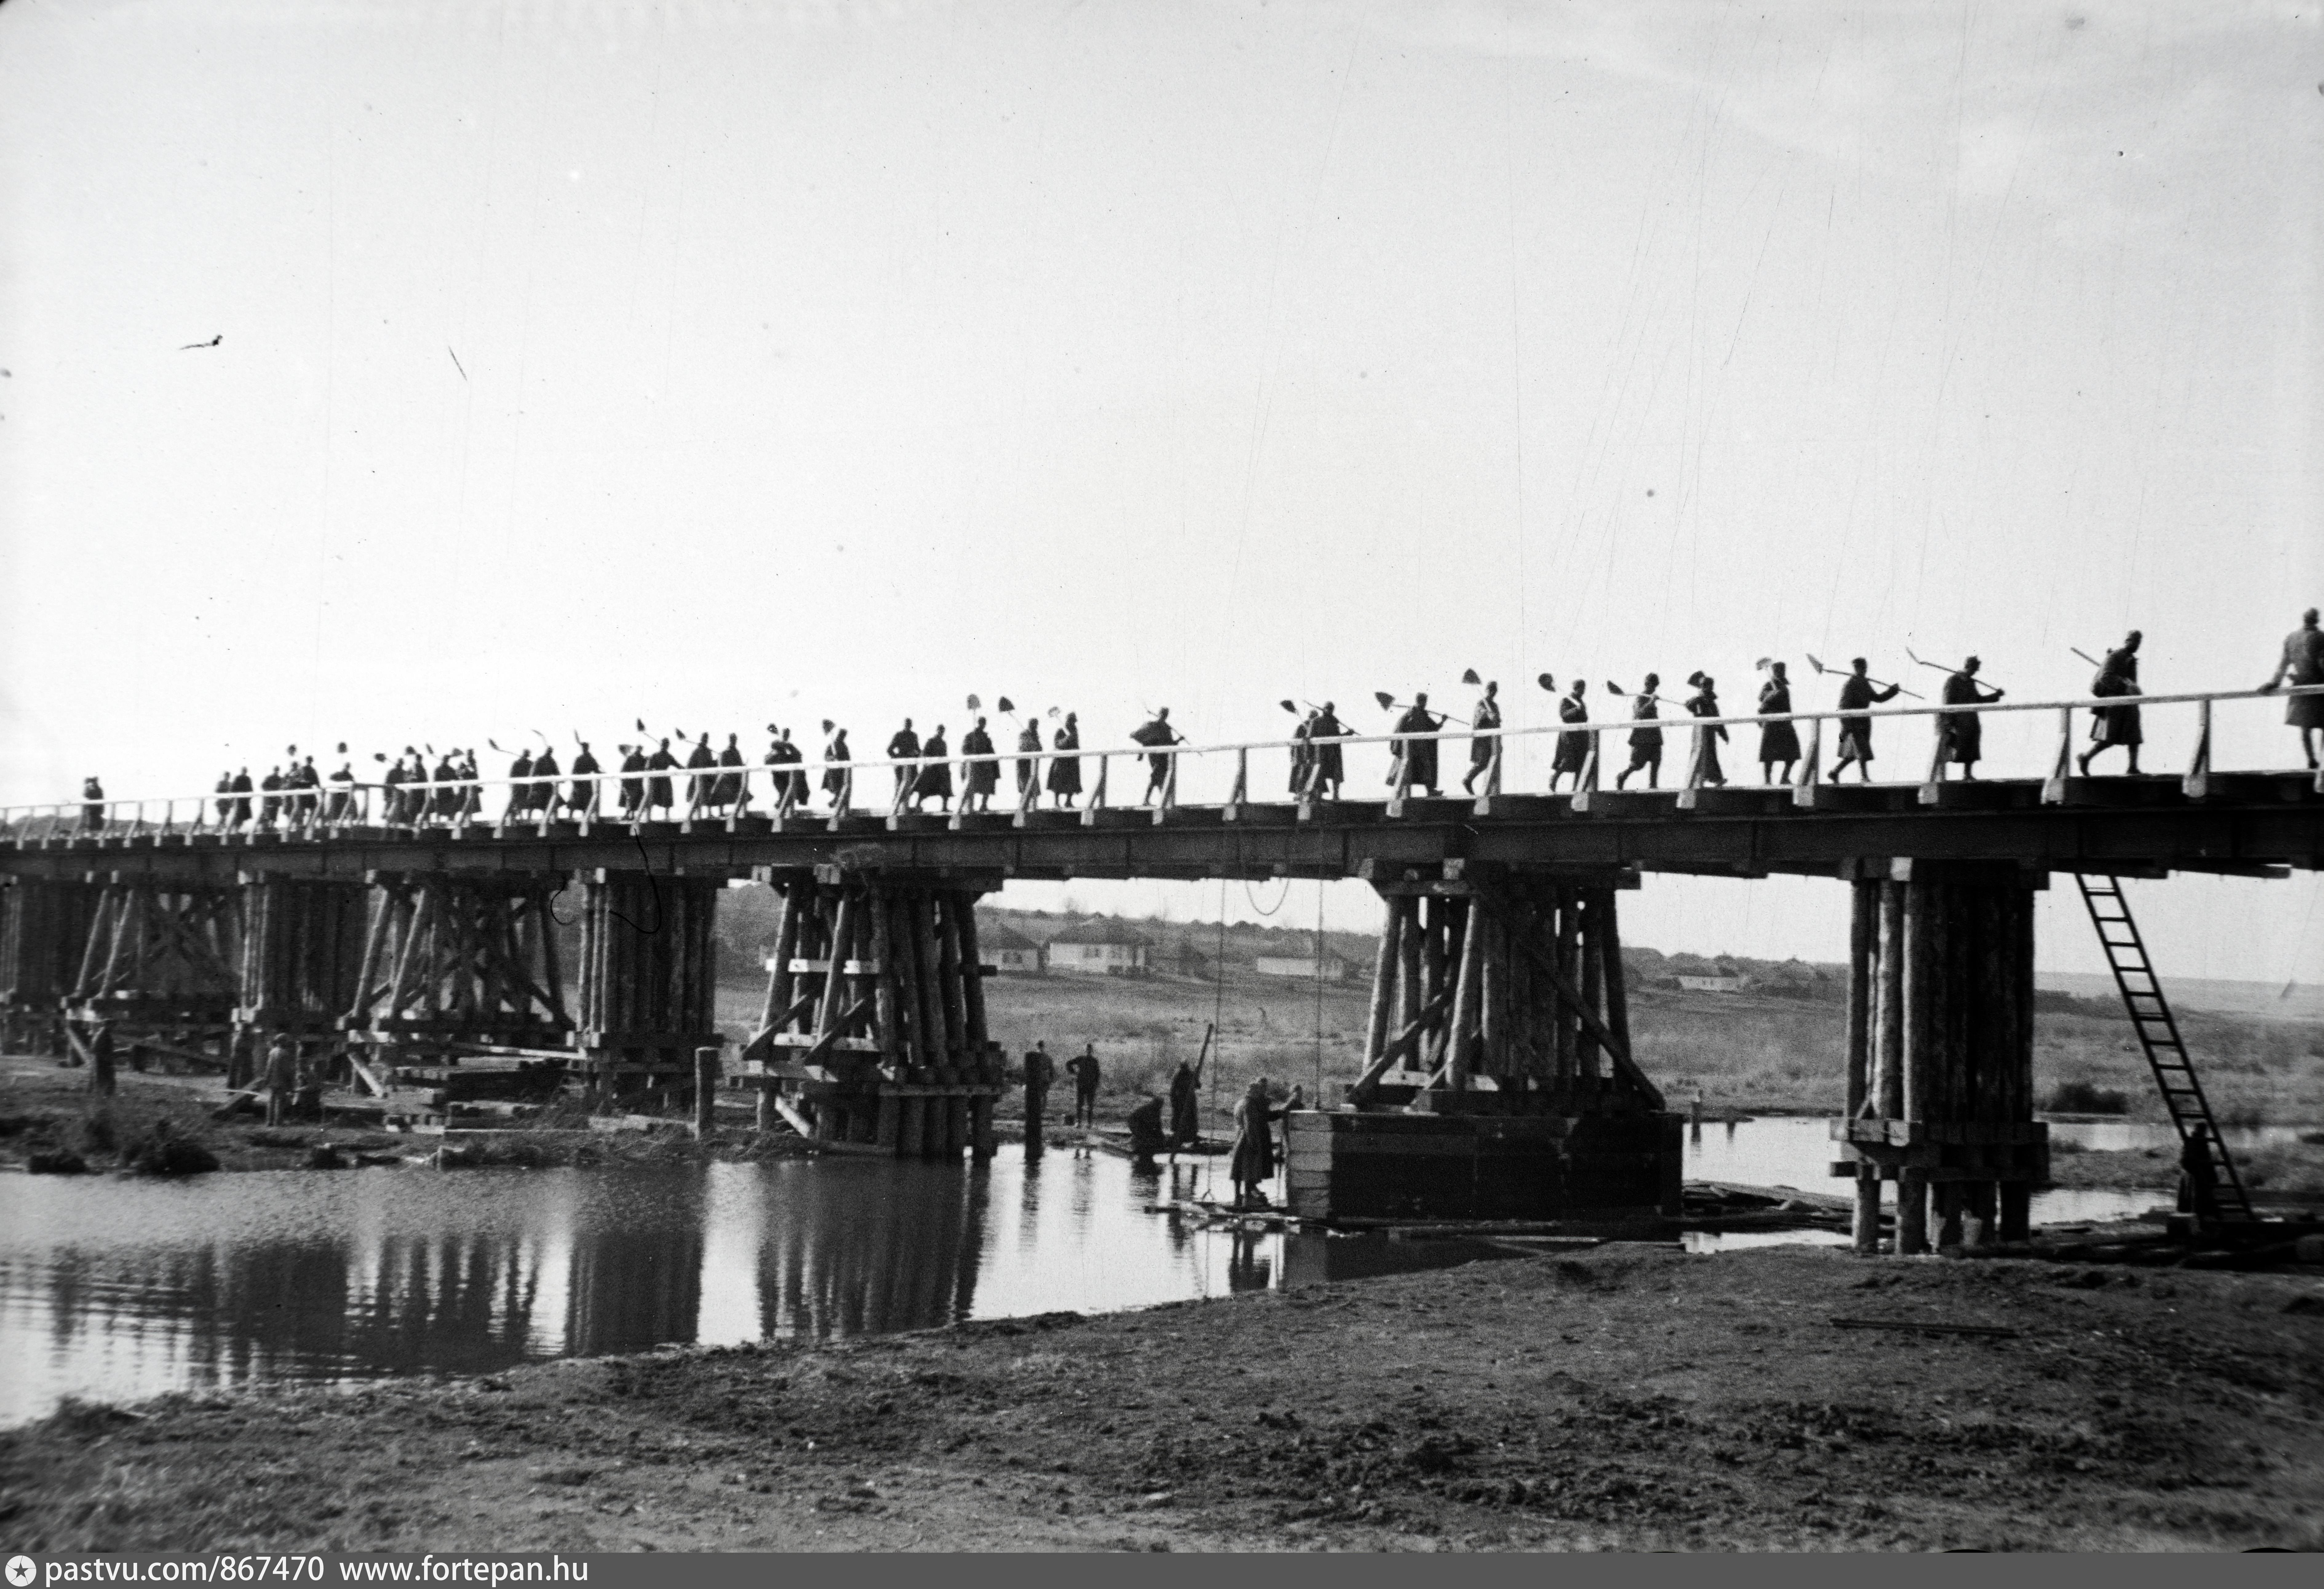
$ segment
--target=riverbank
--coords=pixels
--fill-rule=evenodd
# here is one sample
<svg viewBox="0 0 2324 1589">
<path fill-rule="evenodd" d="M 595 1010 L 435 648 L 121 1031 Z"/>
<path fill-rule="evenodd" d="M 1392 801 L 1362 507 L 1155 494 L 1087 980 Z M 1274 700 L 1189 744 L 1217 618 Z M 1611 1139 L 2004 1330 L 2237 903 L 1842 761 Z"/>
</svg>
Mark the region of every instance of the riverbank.
<svg viewBox="0 0 2324 1589">
<path fill-rule="evenodd" d="M 823 1346 L 768 1345 L 558 1363 L 476 1380 L 411 1381 L 348 1394 L 278 1391 L 165 1400 L 129 1411 L 82 1405 L 0 1439 L 0 1475 L 16 1547 L 36 1551 L 1247 1547 L 2221 1548 L 2324 1546 L 2324 1286 L 2282 1275 L 2089 1269 L 2023 1261 L 1862 1261 L 1828 1251 L 1778 1247 L 1708 1257 L 1616 1247 L 1104 1316 L 989 1322 Z M 1832 1317 L 1989 1326 L 1997 1335 L 1835 1327 Z"/>
</svg>

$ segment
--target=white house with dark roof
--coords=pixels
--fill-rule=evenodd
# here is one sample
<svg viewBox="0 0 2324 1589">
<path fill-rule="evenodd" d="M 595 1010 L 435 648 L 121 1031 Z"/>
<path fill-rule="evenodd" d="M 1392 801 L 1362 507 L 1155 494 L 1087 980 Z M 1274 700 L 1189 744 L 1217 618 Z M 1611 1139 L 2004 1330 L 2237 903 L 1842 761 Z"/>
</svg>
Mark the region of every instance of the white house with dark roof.
<svg viewBox="0 0 2324 1589">
<path fill-rule="evenodd" d="M 998 975 L 1041 975 L 1043 967 L 1040 945 L 1005 923 L 982 920 L 977 928 L 977 950 L 983 963 L 993 967 Z"/>
<path fill-rule="evenodd" d="M 1045 952 L 1049 971 L 1088 975 L 1141 975 L 1148 973 L 1153 939 L 1123 922 L 1107 918 L 1094 918 L 1068 928 L 1049 938 Z"/>
</svg>

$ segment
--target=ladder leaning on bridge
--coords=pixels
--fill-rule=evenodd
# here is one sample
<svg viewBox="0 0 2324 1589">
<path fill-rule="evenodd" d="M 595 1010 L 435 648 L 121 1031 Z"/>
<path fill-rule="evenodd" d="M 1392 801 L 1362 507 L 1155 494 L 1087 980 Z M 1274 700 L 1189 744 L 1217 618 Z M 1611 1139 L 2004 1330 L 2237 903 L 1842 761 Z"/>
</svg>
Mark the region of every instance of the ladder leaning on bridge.
<svg viewBox="0 0 2324 1589">
<path fill-rule="evenodd" d="M 2207 1141 L 2203 1162 L 2211 1179 L 2211 1198 L 2221 1220 L 2249 1221 L 2255 1217 L 2247 1195 L 2225 1145 L 2116 876 L 2106 874 L 2076 873 L 2081 893 L 2135 1032 L 2182 1146 L 2199 1131 Z"/>
</svg>

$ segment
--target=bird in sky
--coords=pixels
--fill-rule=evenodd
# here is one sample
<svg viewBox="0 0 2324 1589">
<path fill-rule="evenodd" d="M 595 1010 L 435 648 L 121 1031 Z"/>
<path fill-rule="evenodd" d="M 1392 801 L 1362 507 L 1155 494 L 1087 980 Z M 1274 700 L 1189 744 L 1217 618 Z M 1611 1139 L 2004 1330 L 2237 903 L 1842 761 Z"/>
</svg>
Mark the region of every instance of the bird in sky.
<svg viewBox="0 0 2324 1589">
<path fill-rule="evenodd" d="M 222 344 L 223 337 L 222 332 L 207 342 L 200 342 L 182 346 L 180 351 L 199 348 L 214 347 Z"/>
</svg>

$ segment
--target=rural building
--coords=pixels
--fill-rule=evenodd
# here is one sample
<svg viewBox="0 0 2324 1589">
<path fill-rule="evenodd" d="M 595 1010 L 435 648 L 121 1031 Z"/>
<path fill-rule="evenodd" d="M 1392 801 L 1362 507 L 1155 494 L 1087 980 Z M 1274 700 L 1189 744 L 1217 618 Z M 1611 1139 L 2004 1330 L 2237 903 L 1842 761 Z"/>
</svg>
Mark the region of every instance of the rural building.
<svg viewBox="0 0 2324 1589">
<path fill-rule="evenodd" d="M 1675 979 L 1682 989 L 1688 991 L 1725 993 L 1738 993 L 1744 984 L 1740 976 L 1730 975 L 1680 975 Z"/>
<path fill-rule="evenodd" d="M 1121 975 L 1147 975 L 1152 939 L 1125 923 L 1109 919 L 1093 919 L 1069 928 L 1051 938 L 1047 947 L 1047 968 L 1056 972 Z"/>
<path fill-rule="evenodd" d="M 979 922 L 977 949 L 982 959 L 1000 975 L 1042 975 L 1043 958 L 1040 945 L 1012 928 L 1001 922 Z"/>
<path fill-rule="evenodd" d="M 1261 956 L 1256 958 L 1255 968 L 1259 975 L 1288 979 L 1314 980 L 1320 975 L 1315 956 Z M 1327 952 L 1322 958 L 1320 978 L 1326 982 L 1343 982 L 1354 980 L 1357 968 L 1345 958 Z"/>
</svg>

